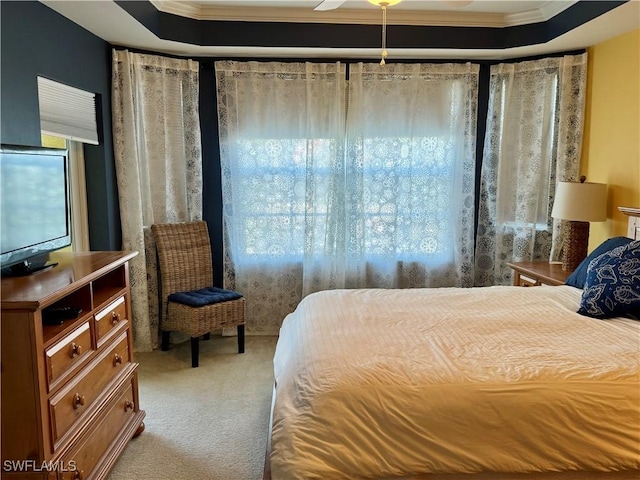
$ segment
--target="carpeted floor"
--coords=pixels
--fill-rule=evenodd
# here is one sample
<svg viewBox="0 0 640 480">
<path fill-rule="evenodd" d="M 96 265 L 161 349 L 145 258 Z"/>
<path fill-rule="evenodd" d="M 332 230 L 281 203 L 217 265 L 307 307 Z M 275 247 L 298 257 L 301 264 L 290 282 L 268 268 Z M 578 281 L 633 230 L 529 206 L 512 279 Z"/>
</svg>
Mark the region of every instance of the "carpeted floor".
<svg viewBox="0 0 640 480">
<path fill-rule="evenodd" d="M 109 480 L 256 480 L 262 477 L 273 382 L 272 361 L 277 337 L 247 336 L 245 354 L 237 354 L 237 342 L 235 337 L 212 336 L 210 341 L 201 341 L 199 368 L 191 368 L 189 342 L 173 346 L 168 352 L 137 353 L 134 358 L 139 364 L 140 407 L 146 411 L 145 430 L 140 436 L 130 442 L 111 473 Z"/>
</svg>

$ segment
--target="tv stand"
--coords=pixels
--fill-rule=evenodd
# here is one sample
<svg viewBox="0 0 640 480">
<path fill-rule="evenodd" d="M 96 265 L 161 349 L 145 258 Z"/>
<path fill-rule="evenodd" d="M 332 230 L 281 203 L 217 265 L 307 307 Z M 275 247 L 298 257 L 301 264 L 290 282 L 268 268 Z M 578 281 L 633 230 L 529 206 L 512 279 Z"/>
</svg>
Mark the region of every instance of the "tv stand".
<svg viewBox="0 0 640 480">
<path fill-rule="evenodd" d="M 1 401 L 1 443 L 2 479 L 41 480 L 105 480 L 127 443 L 144 429 L 145 412 L 139 406 L 137 364 L 134 360 L 131 320 L 131 295 L 129 281 L 129 262 L 137 252 L 95 252 L 79 253 L 61 252 L 56 254 L 57 267 L 29 276 L 2 278 L 1 287 Z"/>
<path fill-rule="evenodd" d="M 39 271 L 45 270 L 54 267 L 59 264 L 57 262 L 46 264 L 47 260 L 43 261 L 33 261 L 25 260 L 22 262 L 8 267 L 2 268 L 1 273 L 2 277 L 12 277 L 27 276 Z"/>
</svg>

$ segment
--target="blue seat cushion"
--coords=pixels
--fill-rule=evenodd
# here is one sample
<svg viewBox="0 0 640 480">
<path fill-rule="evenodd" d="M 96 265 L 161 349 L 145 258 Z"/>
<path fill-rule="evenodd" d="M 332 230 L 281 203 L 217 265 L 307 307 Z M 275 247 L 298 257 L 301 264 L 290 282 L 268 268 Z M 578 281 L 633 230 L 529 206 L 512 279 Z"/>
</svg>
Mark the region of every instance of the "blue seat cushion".
<svg viewBox="0 0 640 480">
<path fill-rule="evenodd" d="M 619 316 L 628 316 L 637 317 L 640 312 L 640 241 L 633 241 L 624 246 L 620 246 L 601 255 L 592 261 L 589 265 L 580 306 L 578 313 L 595 318 L 609 318 Z"/>
<path fill-rule="evenodd" d="M 215 287 L 208 287 L 197 290 L 173 293 L 168 296 L 168 301 L 194 307 L 200 307 L 238 299 L 243 297 L 240 293 Z"/>
</svg>

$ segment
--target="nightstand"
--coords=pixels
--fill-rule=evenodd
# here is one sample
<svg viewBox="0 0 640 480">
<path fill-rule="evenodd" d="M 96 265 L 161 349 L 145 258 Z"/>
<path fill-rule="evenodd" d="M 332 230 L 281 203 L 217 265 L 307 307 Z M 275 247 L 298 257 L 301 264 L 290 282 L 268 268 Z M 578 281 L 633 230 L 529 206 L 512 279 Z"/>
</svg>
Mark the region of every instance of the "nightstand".
<svg viewBox="0 0 640 480">
<path fill-rule="evenodd" d="M 545 261 L 538 261 L 534 262 L 511 262 L 506 264 L 514 270 L 513 285 L 526 287 L 544 285 L 556 286 L 565 284 L 566 279 L 572 272 L 563 270 L 560 263 L 555 263 L 551 264 Z"/>
</svg>

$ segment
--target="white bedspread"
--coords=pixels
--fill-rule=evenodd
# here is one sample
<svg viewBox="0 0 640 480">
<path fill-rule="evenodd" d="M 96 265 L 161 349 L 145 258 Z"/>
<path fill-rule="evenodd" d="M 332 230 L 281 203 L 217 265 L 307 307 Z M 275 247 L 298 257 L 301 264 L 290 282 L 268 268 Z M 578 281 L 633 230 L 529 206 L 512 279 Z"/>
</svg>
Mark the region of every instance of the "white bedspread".
<svg viewBox="0 0 640 480">
<path fill-rule="evenodd" d="M 596 320 L 576 314 L 582 290 L 567 286 L 541 288 L 497 287 L 468 289 L 342 290 L 321 292 L 307 296 L 283 324 L 274 359 L 276 394 L 273 417 L 271 471 L 273 480 L 401 477 L 428 473 L 525 472 L 640 469 L 640 322 L 626 319 Z"/>
</svg>

